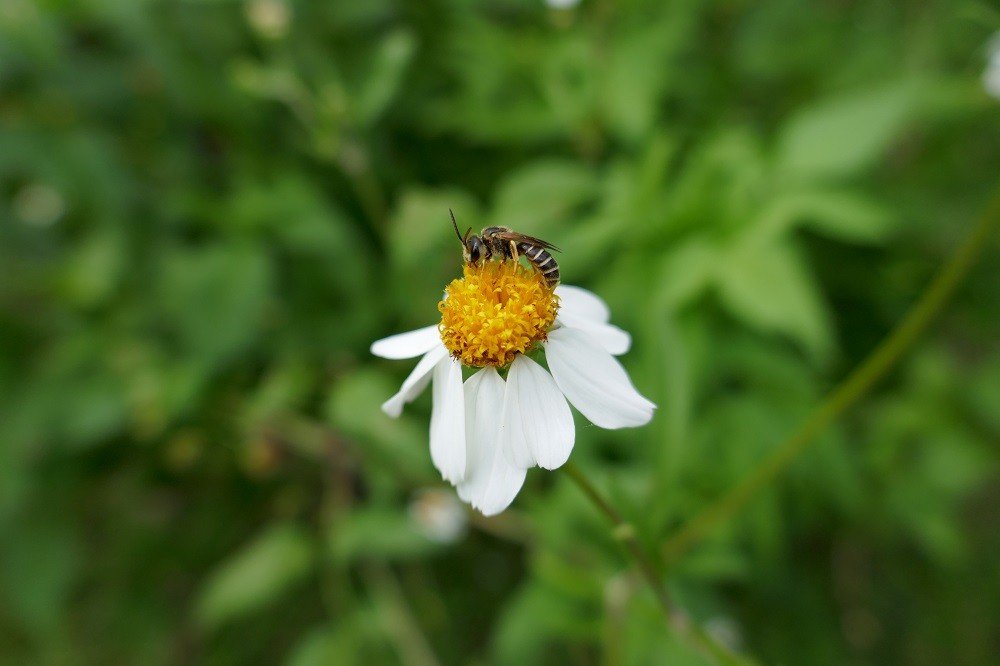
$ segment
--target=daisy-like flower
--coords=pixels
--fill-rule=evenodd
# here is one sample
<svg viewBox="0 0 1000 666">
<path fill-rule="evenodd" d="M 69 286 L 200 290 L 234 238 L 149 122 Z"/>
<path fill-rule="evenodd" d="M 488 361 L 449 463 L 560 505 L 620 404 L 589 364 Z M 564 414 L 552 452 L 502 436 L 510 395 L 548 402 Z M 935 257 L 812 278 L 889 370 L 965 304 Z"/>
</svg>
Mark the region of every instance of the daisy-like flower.
<svg viewBox="0 0 1000 666">
<path fill-rule="evenodd" d="M 431 383 L 433 403 L 430 427 L 431 459 L 444 478 L 456 486 L 460 498 L 486 515 L 495 515 L 509 506 L 523 484 L 528 467 L 555 469 L 567 462 L 576 438 L 569 402 L 595 425 L 609 429 L 640 426 L 650 421 L 656 406 L 638 392 L 615 357 L 630 349 L 630 335 L 610 323 L 610 310 L 600 298 L 585 289 L 564 285 L 551 289 L 540 272 L 513 261 L 488 261 L 464 266 L 463 277 L 450 282 L 439 305 L 441 323 L 379 340 L 371 346 L 372 353 L 385 359 L 421 358 L 400 389 L 381 408 L 394 418 Z M 543 349 L 548 371 L 529 355 Z M 463 382 L 463 366 L 476 370 Z"/>
</svg>

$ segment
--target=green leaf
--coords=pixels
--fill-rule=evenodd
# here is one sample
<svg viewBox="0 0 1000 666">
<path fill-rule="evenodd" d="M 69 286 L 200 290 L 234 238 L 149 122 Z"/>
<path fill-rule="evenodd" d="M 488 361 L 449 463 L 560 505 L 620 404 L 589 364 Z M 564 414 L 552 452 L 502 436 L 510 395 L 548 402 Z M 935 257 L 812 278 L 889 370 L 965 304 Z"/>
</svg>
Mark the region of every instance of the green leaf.
<svg viewBox="0 0 1000 666">
<path fill-rule="evenodd" d="M 624 608 L 615 609 L 620 616 L 616 620 L 620 624 L 622 663 L 628 666 L 643 666 L 647 664 L 669 664 L 673 666 L 707 666 L 711 664 L 740 664 L 738 660 L 725 660 L 712 658 L 695 648 L 693 644 L 683 642 L 676 632 L 664 630 L 661 610 L 646 596 L 636 594 L 624 599 Z"/>
<path fill-rule="evenodd" d="M 598 191 L 599 182 L 594 172 L 586 166 L 575 162 L 560 160 L 545 160 L 525 166 L 507 178 L 501 185 L 497 194 L 490 223 L 499 226 L 507 226 L 532 235 L 541 235 L 574 222 L 572 214 L 578 206 L 592 199 Z"/>
<path fill-rule="evenodd" d="M 778 139 L 777 164 L 779 172 L 785 176 L 802 180 L 850 176 L 872 165 L 884 152 L 892 140 L 901 134 L 911 116 L 915 99 L 915 91 L 910 85 L 895 83 L 878 89 L 861 91 L 821 101 L 801 111 L 787 122 Z"/>
<path fill-rule="evenodd" d="M 258 387 L 247 399 L 243 407 L 244 420 L 249 424 L 258 424 L 287 411 L 291 411 L 301 404 L 313 386 L 315 369 L 294 358 L 277 363 L 261 381 Z"/>
<path fill-rule="evenodd" d="M 241 351 L 256 338 L 263 319 L 265 305 L 271 288 L 272 274 L 270 262 L 257 247 L 243 244 L 219 244 L 196 249 L 172 251 L 167 255 L 160 286 L 165 323 L 175 330 L 187 352 L 207 358 L 216 359 Z"/>
<path fill-rule="evenodd" d="M 21 626 L 43 639 L 56 631 L 61 615 L 66 609 L 73 579 L 78 569 L 79 549 L 70 527 L 55 515 L 22 517 L 4 526 L 0 551 L 1 575 L 4 605 Z"/>
<path fill-rule="evenodd" d="M 339 621 L 338 626 L 333 628 L 321 627 L 308 632 L 295 647 L 286 663 L 290 666 L 326 666 L 337 663 L 358 663 L 361 659 L 361 639 L 359 635 L 361 628 L 357 626 L 357 622 L 347 622 Z"/>
<path fill-rule="evenodd" d="M 419 531 L 406 512 L 397 508 L 387 509 L 373 507 L 354 511 L 336 523 L 329 533 L 330 548 L 335 557 L 348 562 L 365 557 L 374 557 L 388 559 L 402 559 L 422 556 L 441 547 Z"/>
<path fill-rule="evenodd" d="M 392 288 L 387 290 L 385 298 L 390 299 L 382 309 L 393 313 L 398 321 L 410 328 L 425 326 L 438 320 L 440 316 L 436 307 L 445 285 L 461 273 L 462 249 L 453 229 L 448 209 L 453 211 L 463 233 L 469 227 L 480 228 L 482 221 L 475 201 L 468 193 L 455 189 L 430 190 L 415 189 L 406 191 L 392 216 L 387 234 L 387 240 L 391 271 L 390 280 Z M 374 335 L 381 337 L 383 331 L 376 331 Z M 385 335 L 398 331 L 384 331 Z"/>
<path fill-rule="evenodd" d="M 268 243 L 275 242 L 301 255 L 315 255 L 345 263 L 345 272 L 352 274 L 368 269 L 364 264 L 369 258 L 367 250 L 345 214 L 326 198 L 321 186 L 308 174 L 299 170 L 289 169 L 272 179 L 248 179 L 235 188 L 221 213 L 225 227 L 263 237 Z"/>
<path fill-rule="evenodd" d="M 477 230 L 481 220 L 475 202 L 468 193 L 453 189 L 433 190 L 413 189 L 403 193 L 401 200 L 390 222 L 387 241 L 393 264 L 404 270 L 409 270 L 427 262 L 429 256 L 442 255 L 451 249 L 454 256 L 461 257 L 461 248 L 453 230 L 449 209 L 454 213 L 462 234 L 470 226 Z"/>
<path fill-rule="evenodd" d="M 63 289 L 70 301 L 84 308 L 90 308 L 99 305 L 110 297 L 121 275 L 125 253 L 123 235 L 113 233 L 99 232 L 93 234 L 80 243 L 73 257 L 67 262 L 62 282 Z"/>
<path fill-rule="evenodd" d="M 576 128 L 585 123 L 597 96 L 597 65 L 592 47 L 588 41 L 578 36 L 569 36 L 564 39 L 556 40 L 546 46 L 545 56 L 538 68 L 538 84 L 547 109 L 560 125 L 567 128 Z"/>
<path fill-rule="evenodd" d="M 681 566 L 684 576 L 696 580 L 710 581 L 717 585 L 722 582 L 739 582 L 745 580 L 748 575 L 752 573 L 748 556 L 741 551 L 734 550 L 727 544 L 711 541 L 703 545 L 686 556 Z"/>
<path fill-rule="evenodd" d="M 63 419 L 59 424 L 64 433 L 65 441 L 81 447 L 97 444 L 120 429 L 127 419 L 128 409 L 126 388 L 119 378 L 95 372 L 92 376 L 80 380 L 72 392 L 57 407 Z"/>
<path fill-rule="evenodd" d="M 813 278 L 794 249 L 790 245 L 774 243 L 768 245 L 738 244 L 723 257 L 718 267 L 717 286 L 723 304 L 737 317 L 751 326 L 767 332 L 783 334 L 798 342 L 818 360 L 823 360 L 829 355 L 832 345 L 829 317 Z"/>
<path fill-rule="evenodd" d="M 360 125 L 369 125 L 378 119 L 396 94 L 416 47 L 416 40 L 410 31 L 401 29 L 394 31 L 381 41 L 371 61 L 371 66 L 362 89 L 356 99 L 356 113 Z"/>
<path fill-rule="evenodd" d="M 310 573 L 315 557 L 312 539 L 306 531 L 296 525 L 280 525 L 270 529 L 243 547 L 220 565 L 209 577 L 198 598 L 195 611 L 198 622 L 205 627 L 211 629 L 243 616 L 267 607 L 288 591 Z"/>
<path fill-rule="evenodd" d="M 426 474 L 430 481 L 430 463 L 427 450 L 428 442 L 427 421 L 421 417 L 410 418 L 406 411 L 400 419 L 391 419 L 380 409 L 380 405 L 397 391 L 404 375 L 411 368 L 400 368 L 401 375 L 398 381 L 389 379 L 386 375 L 374 370 L 364 370 L 342 377 L 329 395 L 326 405 L 326 416 L 335 427 L 356 438 L 366 450 L 366 455 L 380 457 L 386 462 L 415 476 Z"/>
<path fill-rule="evenodd" d="M 494 637 L 491 663 L 506 665 L 547 663 L 546 656 L 551 656 L 559 641 L 574 633 L 579 636 L 585 633 L 582 629 L 577 608 L 554 591 L 536 582 L 532 582 L 521 588 L 508 602 L 501 615 Z"/>
<path fill-rule="evenodd" d="M 711 284 L 720 259 L 720 252 L 718 248 L 700 238 L 695 238 L 678 246 L 663 258 L 658 278 L 655 282 L 658 287 L 653 300 L 657 305 L 671 309 L 679 308 L 698 295 Z"/>
<path fill-rule="evenodd" d="M 654 126 L 660 111 L 660 102 L 669 84 L 677 76 L 678 62 L 674 55 L 696 38 L 697 32 L 694 23 L 699 13 L 684 3 L 670 3 L 655 21 L 644 20 L 620 29 L 606 58 L 601 58 L 606 64 L 598 103 L 612 131 L 622 138 L 632 142 L 645 137 Z"/>
<path fill-rule="evenodd" d="M 848 190 L 818 190 L 794 193 L 778 198 L 761 213 L 754 225 L 761 237 L 777 238 L 795 226 L 800 225 L 832 238 L 849 242 L 866 243 L 877 243 L 884 240 L 895 228 L 897 219 L 891 210 L 868 197 Z"/>
</svg>

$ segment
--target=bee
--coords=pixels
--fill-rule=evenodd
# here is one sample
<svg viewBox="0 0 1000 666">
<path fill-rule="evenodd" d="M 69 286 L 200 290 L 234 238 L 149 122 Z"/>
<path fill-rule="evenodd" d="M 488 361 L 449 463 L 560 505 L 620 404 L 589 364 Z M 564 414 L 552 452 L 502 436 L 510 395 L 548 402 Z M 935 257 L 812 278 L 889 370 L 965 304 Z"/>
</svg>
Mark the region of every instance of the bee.
<svg viewBox="0 0 1000 666">
<path fill-rule="evenodd" d="M 550 288 L 554 288 L 560 283 L 560 272 L 558 264 L 549 251 L 561 251 L 557 247 L 543 240 L 516 232 L 507 227 L 497 226 L 486 227 L 477 235 L 472 233 L 471 226 L 463 236 L 459 229 L 453 212 L 449 210 L 454 228 L 463 246 L 463 255 L 465 262 L 473 265 L 497 257 L 502 261 L 510 259 L 516 262 L 522 253 L 530 264 L 542 274 Z"/>
</svg>

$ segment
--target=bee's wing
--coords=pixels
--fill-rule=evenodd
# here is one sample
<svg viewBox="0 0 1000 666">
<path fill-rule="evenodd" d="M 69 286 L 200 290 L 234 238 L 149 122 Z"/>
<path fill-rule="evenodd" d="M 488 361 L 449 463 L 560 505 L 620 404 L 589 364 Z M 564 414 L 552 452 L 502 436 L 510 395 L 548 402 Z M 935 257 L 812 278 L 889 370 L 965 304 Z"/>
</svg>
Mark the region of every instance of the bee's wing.
<svg viewBox="0 0 1000 666">
<path fill-rule="evenodd" d="M 559 248 L 544 240 L 516 232 L 512 231 L 501 231 L 493 234 L 494 237 L 505 241 L 522 242 L 549 250 L 557 251 L 561 251 Z"/>
</svg>

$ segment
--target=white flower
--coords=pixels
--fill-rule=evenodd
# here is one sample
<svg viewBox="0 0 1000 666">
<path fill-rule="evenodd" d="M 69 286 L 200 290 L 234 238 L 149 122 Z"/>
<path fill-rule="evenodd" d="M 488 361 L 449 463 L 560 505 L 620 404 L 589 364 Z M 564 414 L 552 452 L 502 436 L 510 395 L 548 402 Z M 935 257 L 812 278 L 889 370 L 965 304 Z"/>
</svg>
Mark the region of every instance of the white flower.
<svg viewBox="0 0 1000 666">
<path fill-rule="evenodd" d="M 42 227 L 50 227 L 63 217 L 66 211 L 66 203 L 61 193 L 51 186 L 40 183 L 34 183 L 26 186 L 18 191 L 12 203 L 14 214 L 24 222 L 33 226 Z"/>
<path fill-rule="evenodd" d="M 291 19 L 291 9 L 284 0 L 251 0 L 245 7 L 246 15 L 249 23 L 260 35 L 266 38 L 276 40 L 287 36 Z"/>
<path fill-rule="evenodd" d="M 607 429 L 641 426 L 651 419 L 656 406 L 638 392 L 615 356 L 627 352 L 631 342 L 629 334 L 609 323 L 610 311 L 601 299 L 585 289 L 564 285 L 547 290 L 540 275 L 513 262 L 487 262 L 482 268 L 466 266 L 464 279 L 453 281 L 441 306 L 443 323 L 381 339 L 370 346 L 373 354 L 387 359 L 421 358 L 398 392 L 381 406 L 393 418 L 431 383 L 433 402 L 430 429 L 431 459 L 444 478 L 456 486 L 460 498 L 487 515 L 499 514 L 511 503 L 524 482 L 527 468 L 538 466 L 552 470 L 566 463 L 574 445 L 575 427 L 567 400 L 594 424 Z M 539 345 L 544 349 L 548 371 L 526 355 Z M 478 370 L 462 383 L 462 361 Z M 499 297 L 503 304 L 482 302 Z M 506 381 L 497 370 L 507 367 Z"/>
<path fill-rule="evenodd" d="M 987 64 L 982 76 L 983 85 L 987 93 L 995 98 L 1000 99 L 1000 31 L 993 36 L 987 48 L 987 55 L 988 59 Z"/>
<path fill-rule="evenodd" d="M 468 520 L 465 510 L 452 493 L 437 489 L 425 489 L 416 494 L 409 506 L 410 516 L 418 530 L 432 541 L 445 544 L 455 542 L 465 534 Z"/>
</svg>

